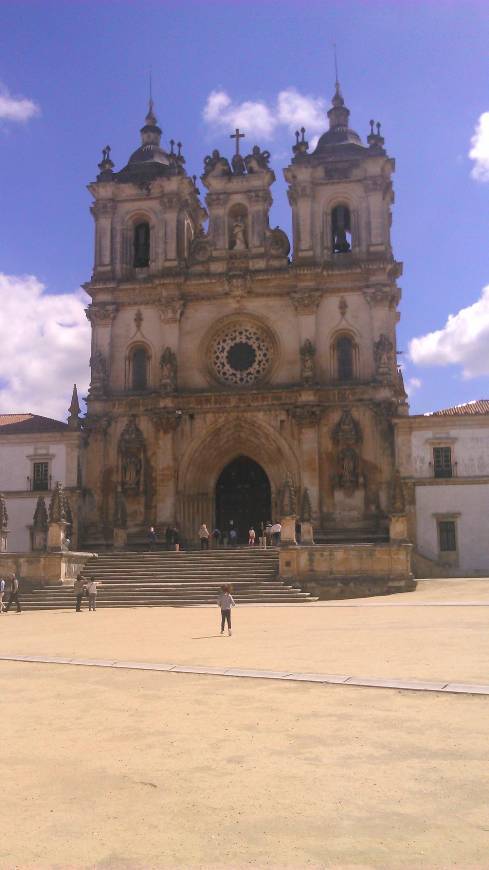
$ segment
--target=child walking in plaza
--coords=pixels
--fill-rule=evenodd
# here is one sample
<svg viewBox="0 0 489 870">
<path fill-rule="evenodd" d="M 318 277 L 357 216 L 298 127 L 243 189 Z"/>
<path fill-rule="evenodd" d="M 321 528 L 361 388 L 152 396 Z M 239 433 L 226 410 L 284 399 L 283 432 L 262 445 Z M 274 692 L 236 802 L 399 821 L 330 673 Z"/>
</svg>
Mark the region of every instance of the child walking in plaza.
<svg viewBox="0 0 489 870">
<path fill-rule="evenodd" d="M 230 592 L 230 585 L 223 585 L 219 596 L 217 600 L 217 603 L 221 610 L 221 635 L 223 635 L 226 622 L 228 626 L 228 634 L 230 637 L 232 633 L 231 626 L 231 607 L 237 606 Z"/>
</svg>

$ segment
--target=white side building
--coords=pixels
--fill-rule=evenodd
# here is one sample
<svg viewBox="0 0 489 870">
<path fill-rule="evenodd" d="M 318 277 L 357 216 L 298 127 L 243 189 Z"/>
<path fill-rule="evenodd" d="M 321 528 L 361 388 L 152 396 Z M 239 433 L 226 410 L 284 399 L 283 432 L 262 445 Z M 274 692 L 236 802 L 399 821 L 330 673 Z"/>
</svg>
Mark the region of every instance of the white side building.
<svg viewBox="0 0 489 870">
<path fill-rule="evenodd" d="M 489 576 L 489 400 L 480 400 L 429 414 L 402 418 L 395 421 L 397 460 L 407 498 L 410 539 L 414 542 L 416 576 Z"/>
<path fill-rule="evenodd" d="M 31 530 L 37 502 L 40 496 L 44 499 L 47 509 L 54 488 L 59 480 L 63 484 L 73 517 L 71 536 L 72 547 L 77 547 L 78 531 L 78 495 L 80 491 L 80 425 L 77 415 L 71 414 L 68 423 L 29 413 L 19 414 L 0 414 L 0 490 L 6 498 L 8 517 L 8 552 L 29 552 L 31 548 Z"/>
</svg>

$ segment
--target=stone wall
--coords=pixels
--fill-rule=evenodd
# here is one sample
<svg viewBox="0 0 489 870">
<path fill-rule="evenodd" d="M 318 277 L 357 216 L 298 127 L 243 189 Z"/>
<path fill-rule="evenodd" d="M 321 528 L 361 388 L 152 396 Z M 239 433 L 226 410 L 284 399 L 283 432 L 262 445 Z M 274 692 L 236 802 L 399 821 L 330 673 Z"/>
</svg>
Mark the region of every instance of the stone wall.
<svg viewBox="0 0 489 870">
<path fill-rule="evenodd" d="M 322 599 L 336 599 L 360 597 L 398 592 L 413 591 L 416 587 L 411 568 L 412 545 L 405 543 L 389 544 L 340 544 L 309 547 L 300 547 L 280 548 L 280 576 L 286 580 L 298 582 L 302 589 Z"/>
<path fill-rule="evenodd" d="M 78 573 L 82 571 L 87 560 L 97 555 L 89 552 L 68 552 L 43 553 L 39 554 L 27 553 L 0 553 L 0 576 L 4 577 L 10 573 L 15 572 L 18 579 L 26 584 L 35 586 L 72 585 Z"/>
</svg>

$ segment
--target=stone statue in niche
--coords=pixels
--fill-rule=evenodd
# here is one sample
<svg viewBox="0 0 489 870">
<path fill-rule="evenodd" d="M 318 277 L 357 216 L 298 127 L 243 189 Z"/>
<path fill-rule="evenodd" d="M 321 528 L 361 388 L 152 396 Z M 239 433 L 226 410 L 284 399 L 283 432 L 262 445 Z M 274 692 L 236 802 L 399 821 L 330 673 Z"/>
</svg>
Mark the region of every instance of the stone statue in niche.
<svg viewBox="0 0 489 870">
<path fill-rule="evenodd" d="M 301 379 L 303 383 L 310 384 L 314 382 L 315 376 L 315 359 L 316 349 L 310 340 L 306 339 L 300 350 L 301 360 Z"/>
<path fill-rule="evenodd" d="M 171 393 L 175 391 L 177 383 L 177 359 L 175 353 L 170 347 L 166 347 L 161 356 L 160 361 L 160 391 L 165 394 Z"/>
<path fill-rule="evenodd" d="M 383 381 L 390 379 L 392 372 L 392 368 L 393 344 L 385 334 L 381 334 L 378 340 L 374 345 L 374 357 L 377 377 Z"/>
<path fill-rule="evenodd" d="M 237 216 L 232 223 L 231 234 L 231 249 L 237 251 L 242 251 L 247 249 L 247 246 L 245 234 L 245 219 L 241 216 Z"/>
<path fill-rule="evenodd" d="M 91 381 L 89 391 L 90 396 L 104 395 L 107 382 L 107 365 L 106 360 L 103 354 L 100 350 L 96 350 L 90 360 L 91 374 Z"/>
<path fill-rule="evenodd" d="M 358 466 L 359 464 L 357 452 L 351 447 L 347 447 L 342 450 L 339 455 L 338 484 L 343 490 L 352 492 L 357 488 L 359 475 L 358 474 Z"/>
<path fill-rule="evenodd" d="M 362 433 L 359 425 L 354 419 L 349 409 L 344 409 L 339 421 L 333 430 L 332 439 L 337 449 L 337 455 L 336 472 L 333 479 L 335 487 L 343 490 L 346 495 L 352 495 L 363 482 L 360 473 L 360 461 L 357 448 L 362 440 Z"/>
<path fill-rule="evenodd" d="M 121 491 L 126 494 L 137 494 L 141 491 L 144 453 L 145 447 L 144 437 L 136 422 L 136 418 L 133 415 L 129 420 L 120 436 L 119 443 L 120 467 Z"/>
</svg>

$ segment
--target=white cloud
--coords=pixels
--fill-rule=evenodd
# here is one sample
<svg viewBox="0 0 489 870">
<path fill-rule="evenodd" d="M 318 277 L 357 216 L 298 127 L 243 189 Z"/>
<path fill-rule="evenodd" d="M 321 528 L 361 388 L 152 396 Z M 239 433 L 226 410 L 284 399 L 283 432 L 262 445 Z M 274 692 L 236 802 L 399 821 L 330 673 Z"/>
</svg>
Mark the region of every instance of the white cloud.
<svg viewBox="0 0 489 870">
<path fill-rule="evenodd" d="M 462 366 L 463 377 L 468 378 L 489 375 L 489 284 L 483 289 L 480 299 L 472 305 L 462 309 L 456 315 L 449 315 L 445 326 L 441 329 L 411 340 L 409 350 L 411 360 L 418 365 L 433 366 L 442 366 L 457 364 Z"/>
<path fill-rule="evenodd" d="M 89 299 L 82 290 L 62 295 L 49 295 L 37 277 L 0 274 L 0 296 L 2 300 L 0 311 L 0 409 L 3 412 L 32 412 L 65 420 L 74 382 L 78 384 L 80 396 L 85 395 L 89 380 L 90 327 L 83 310 Z"/>
<path fill-rule="evenodd" d="M 32 100 L 20 97 L 12 97 L 6 87 L 0 84 L 0 120 L 18 122 L 25 122 L 31 118 L 40 114 L 40 107 Z"/>
<path fill-rule="evenodd" d="M 471 140 L 471 149 L 469 152 L 469 157 L 476 162 L 471 171 L 471 175 L 475 180 L 484 182 L 489 180 L 489 112 L 484 112 L 480 117 Z"/>
<path fill-rule="evenodd" d="M 405 382 L 405 389 L 408 397 L 411 397 L 415 392 L 421 388 L 423 382 L 419 378 L 415 377 L 409 377 Z"/>
<path fill-rule="evenodd" d="M 291 87 L 282 91 L 278 95 L 276 113 L 278 123 L 286 125 L 292 132 L 303 126 L 310 132 L 318 133 L 326 130 L 326 102 L 321 98 L 316 98 L 299 93 L 295 88 Z"/>
<path fill-rule="evenodd" d="M 204 121 L 225 131 L 238 127 L 248 135 L 255 135 L 267 140 L 272 139 L 278 128 L 285 127 L 292 132 L 304 125 L 308 133 L 318 134 L 327 128 L 326 105 L 323 99 L 302 94 L 292 87 L 280 91 L 274 104 L 270 105 L 261 100 L 237 103 L 223 90 L 212 91 L 208 96 L 203 112 Z"/>
<path fill-rule="evenodd" d="M 268 139 L 272 137 L 276 122 L 271 111 L 263 101 L 245 101 L 241 103 L 234 103 L 225 91 L 212 91 L 207 100 L 203 112 L 203 116 L 205 121 L 222 129 L 230 130 L 238 127 L 242 130 Z"/>
</svg>

